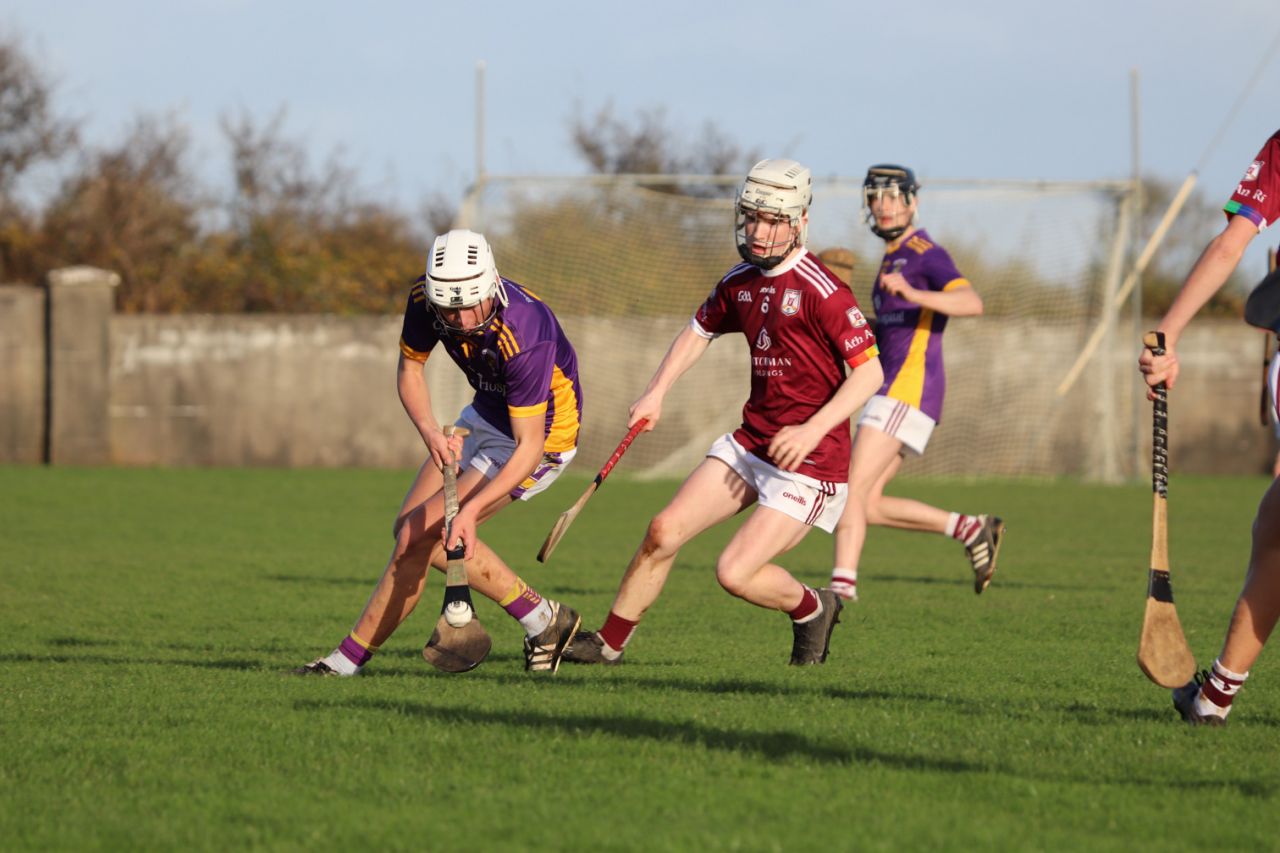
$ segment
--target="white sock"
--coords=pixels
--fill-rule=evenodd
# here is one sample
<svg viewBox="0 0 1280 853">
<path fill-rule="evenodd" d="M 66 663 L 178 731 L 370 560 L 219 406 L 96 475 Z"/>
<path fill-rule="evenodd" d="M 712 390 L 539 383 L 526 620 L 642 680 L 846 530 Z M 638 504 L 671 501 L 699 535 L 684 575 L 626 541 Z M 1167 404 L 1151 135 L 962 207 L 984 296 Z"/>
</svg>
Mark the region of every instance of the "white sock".
<svg viewBox="0 0 1280 853">
<path fill-rule="evenodd" d="M 322 660 L 329 668 L 338 674 L 344 676 L 353 676 L 359 673 L 362 668 L 354 663 L 342 652 L 340 648 L 337 648 Z"/>
<path fill-rule="evenodd" d="M 952 512 L 949 516 L 944 532 L 948 537 L 960 540 L 967 546 L 974 543 L 985 526 L 986 516 L 982 515 L 968 516 L 960 513 Z"/>
<path fill-rule="evenodd" d="M 834 568 L 828 588 L 847 601 L 857 601 L 857 569 Z"/>
<path fill-rule="evenodd" d="M 1248 672 L 1241 674 L 1228 669 L 1216 659 L 1209 671 L 1209 678 L 1197 694 L 1194 703 L 1196 712 L 1202 715 L 1211 714 L 1225 719 L 1230 712 L 1233 700 L 1244 682 L 1249 676 Z M 1205 695 L 1208 689 L 1225 698 L 1227 704 L 1221 706 Z"/>
<path fill-rule="evenodd" d="M 613 649 L 610 645 L 601 638 L 601 655 L 605 660 L 614 661 L 620 658 L 623 652 L 620 650 Z"/>
<path fill-rule="evenodd" d="M 544 598 L 535 608 L 519 620 L 530 638 L 536 637 L 544 631 L 552 621 L 554 614 L 549 600 Z"/>
</svg>

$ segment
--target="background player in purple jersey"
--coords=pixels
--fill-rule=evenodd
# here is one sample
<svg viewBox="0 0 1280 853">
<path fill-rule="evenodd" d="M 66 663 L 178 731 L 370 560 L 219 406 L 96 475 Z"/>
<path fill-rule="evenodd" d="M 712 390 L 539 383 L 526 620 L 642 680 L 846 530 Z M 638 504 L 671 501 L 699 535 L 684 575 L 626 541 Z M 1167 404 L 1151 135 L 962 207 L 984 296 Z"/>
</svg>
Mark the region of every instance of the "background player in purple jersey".
<svg viewBox="0 0 1280 853">
<path fill-rule="evenodd" d="M 456 457 L 462 469 L 457 480 L 460 509 L 452 525 L 454 543 L 465 542 L 471 586 L 500 605 L 525 628 L 526 670 L 555 670 L 580 621 L 574 610 L 538 595 L 476 536 L 476 527 L 516 500 L 526 500 L 545 489 L 575 455 L 582 405 L 576 355 L 551 310 L 522 286 L 498 276 L 491 249 L 482 235 L 459 229 L 437 238 L 428 257 L 426 274 L 414 283 L 405 312 L 398 373 L 399 396 L 429 453 L 401 506 L 394 527 L 396 543 L 391 559 L 350 634 L 329 655 L 297 670 L 298 674 L 355 675 L 414 608 L 420 598 L 430 564 L 444 571 L 442 468 Z M 464 372 L 477 394 L 458 421 L 470 431 L 466 438 L 446 438 L 433 413 L 422 366 L 438 343 Z"/>
<path fill-rule="evenodd" d="M 751 389 L 740 428 L 716 441 L 667 506 L 654 517 L 626 571 L 611 610 L 600 632 L 579 632 L 564 659 L 584 663 L 616 663 L 642 616 L 658 597 L 680 548 L 697 534 L 757 504 L 717 559 L 717 579 L 728 592 L 760 607 L 788 612 L 793 624 L 792 664 L 823 663 L 841 604 L 834 592 L 806 587 L 773 560 L 800 542 L 814 524 L 830 532 L 843 507 L 849 450 L 848 418 L 871 396 L 882 380 L 874 337 L 851 292 L 804 247 L 811 194 L 810 170 L 791 160 L 764 160 L 752 168 L 737 197 L 737 247 L 744 260 L 725 276 L 670 347 L 644 393 L 630 408 L 630 424 L 646 418 L 650 430 L 660 421 L 665 393 L 721 333 L 743 333 L 751 349 Z"/>
<path fill-rule="evenodd" d="M 915 224 L 919 185 L 911 169 L 889 164 L 870 167 L 864 182 L 864 208 L 872 231 L 886 242 L 886 251 L 872 291 L 878 344 L 886 380 L 878 392 L 868 403 L 859 419 L 849 471 L 849 498 L 837 528 L 831 588 L 846 599 L 857 600 L 857 571 L 868 524 L 945 534 L 963 542 L 975 575 L 975 593 L 981 593 L 991 581 L 1004 529 L 1000 518 L 950 512 L 910 499 L 885 495 L 884 489 L 897 473 L 907 450 L 921 455 L 941 414 L 946 382 L 942 356 L 942 334 L 950 316 L 977 316 L 983 312 L 982 299 L 957 269 L 949 254 Z"/>
<path fill-rule="evenodd" d="M 1198 674 L 1192 682 L 1173 691 L 1173 703 L 1183 719 L 1190 723 L 1219 725 L 1225 722 L 1235 697 L 1280 617 L 1280 488 L 1276 480 L 1271 485 L 1260 502 L 1252 530 L 1252 550 L 1244 585 L 1237 601 L 1220 654 L 1209 669 Z M 1224 229 L 1210 241 L 1188 275 L 1178 295 L 1157 328 L 1165 335 L 1165 355 L 1157 356 L 1145 350 L 1138 363 L 1149 387 L 1164 382 L 1172 390 L 1180 372 L 1176 347 L 1182 333 L 1197 312 L 1227 281 L 1254 236 L 1280 218 L 1280 130 L 1273 134 L 1247 170 L 1224 209 L 1227 219 Z"/>
</svg>

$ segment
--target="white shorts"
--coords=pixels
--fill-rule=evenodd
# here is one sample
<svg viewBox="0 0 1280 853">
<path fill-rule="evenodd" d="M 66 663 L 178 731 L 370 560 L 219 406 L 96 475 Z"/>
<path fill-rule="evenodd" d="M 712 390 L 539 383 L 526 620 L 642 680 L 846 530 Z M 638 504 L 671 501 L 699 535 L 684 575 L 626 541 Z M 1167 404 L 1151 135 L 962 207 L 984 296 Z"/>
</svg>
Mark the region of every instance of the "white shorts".
<svg viewBox="0 0 1280 853">
<path fill-rule="evenodd" d="M 474 468 L 489 479 L 493 478 L 510 459 L 515 447 L 515 441 L 494 427 L 476 413 L 473 407 L 469 406 L 460 414 L 457 425 L 468 428 L 469 433 L 464 439 L 461 466 Z M 512 499 L 527 500 L 546 489 L 572 460 L 576 454 L 576 449 L 544 454 L 542 460 L 530 475 L 511 492 Z"/>
<path fill-rule="evenodd" d="M 768 507 L 811 526 L 816 526 L 828 533 L 832 532 L 843 511 L 847 498 L 848 484 L 822 481 L 802 474 L 784 471 L 747 451 L 727 433 L 714 443 L 705 455 L 726 462 L 757 494 L 757 505 Z"/>
<path fill-rule="evenodd" d="M 864 407 L 858 422 L 858 426 L 870 426 L 894 438 L 918 455 L 922 455 L 936 425 L 935 421 L 920 410 L 902 402 L 883 395 L 877 395 L 872 397 Z"/>
</svg>

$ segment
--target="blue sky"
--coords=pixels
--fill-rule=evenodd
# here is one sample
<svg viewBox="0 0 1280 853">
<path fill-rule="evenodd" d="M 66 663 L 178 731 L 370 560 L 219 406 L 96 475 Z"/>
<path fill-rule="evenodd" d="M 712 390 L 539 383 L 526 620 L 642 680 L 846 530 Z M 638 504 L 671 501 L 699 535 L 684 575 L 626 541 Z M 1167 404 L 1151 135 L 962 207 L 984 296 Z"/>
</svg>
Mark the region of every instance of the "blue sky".
<svg viewBox="0 0 1280 853">
<path fill-rule="evenodd" d="M 818 174 L 860 175 L 871 161 L 912 163 L 923 176 L 1080 179 L 1127 176 L 1130 170 L 1129 73 L 1141 72 L 1143 169 L 1177 182 L 1195 167 L 1280 28 L 1280 5 L 1273 0 L 1030 3 L 999 0 L 900 4 L 815 0 L 721 3 L 661 0 L 638 4 L 598 2 L 372 2 L 205 0 L 100 3 L 77 0 L 8 0 L 0 10 L 0 25 L 21 34 L 38 58 L 59 79 L 58 104 L 85 119 L 90 140 L 114 141 L 138 113 L 172 113 L 192 130 L 197 152 L 212 169 L 225 168 L 218 116 L 242 108 L 264 120 L 284 106 L 287 134 L 307 140 L 317 159 L 338 148 L 360 171 L 362 182 L 410 206 L 434 191 L 458 196 L 475 175 L 475 63 L 486 61 L 486 163 L 490 172 L 576 173 L 584 170 L 569 146 L 567 124 L 577 104 L 589 112 L 611 102 L 620 117 L 663 107 L 671 126 L 691 138 L 710 121 L 743 147 L 802 160 Z M 1280 126 L 1280 56 L 1274 56 L 1244 107 L 1204 164 L 1200 185 L 1209 199 L 1225 198 L 1266 137 Z"/>
</svg>

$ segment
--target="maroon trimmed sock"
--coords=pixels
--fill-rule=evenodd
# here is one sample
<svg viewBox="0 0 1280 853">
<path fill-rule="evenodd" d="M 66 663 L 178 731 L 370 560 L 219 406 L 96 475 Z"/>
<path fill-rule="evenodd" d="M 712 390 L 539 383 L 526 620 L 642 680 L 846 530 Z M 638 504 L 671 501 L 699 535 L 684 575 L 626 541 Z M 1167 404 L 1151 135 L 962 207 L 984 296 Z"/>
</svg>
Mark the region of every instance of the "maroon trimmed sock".
<svg viewBox="0 0 1280 853">
<path fill-rule="evenodd" d="M 982 519 L 978 516 L 971 516 L 962 514 L 958 514 L 958 518 L 952 538 L 956 539 L 967 545 L 978 535 L 982 528 Z"/>
<path fill-rule="evenodd" d="M 1201 685 L 1201 696 L 1219 708 L 1224 709 L 1229 709 L 1237 693 L 1247 677 L 1249 673 L 1239 674 L 1227 669 L 1215 660 L 1208 677 Z"/>
<path fill-rule="evenodd" d="M 601 639 L 607 646 L 616 651 L 621 652 L 629 641 L 639 621 L 631 621 L 619 616 L 611 610 L 604 624 L 598 633 Z"/>
<path fill-rule="evenodd" d="M 791 619 L 796 622 L 805 622 L 817 616 L 821 611 L 821 604 L 816 591 L 807 586 L 803 586 L 803 596 L 798 606 L 789 612 Z"/>
</svg>

